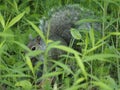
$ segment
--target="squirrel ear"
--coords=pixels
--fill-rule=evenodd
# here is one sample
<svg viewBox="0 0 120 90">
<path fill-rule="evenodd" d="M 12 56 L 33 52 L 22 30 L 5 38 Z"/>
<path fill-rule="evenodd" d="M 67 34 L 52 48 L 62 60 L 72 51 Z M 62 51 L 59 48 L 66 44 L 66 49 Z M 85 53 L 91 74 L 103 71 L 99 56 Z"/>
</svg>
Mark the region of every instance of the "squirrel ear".
<svg viewBox="0 0 120 90">
<path fill-rule="evenodd" d="M 36 42 L 39 43 L 40 43 L 41 37 L 39 36 L 36 37 Z"/>
</svg>

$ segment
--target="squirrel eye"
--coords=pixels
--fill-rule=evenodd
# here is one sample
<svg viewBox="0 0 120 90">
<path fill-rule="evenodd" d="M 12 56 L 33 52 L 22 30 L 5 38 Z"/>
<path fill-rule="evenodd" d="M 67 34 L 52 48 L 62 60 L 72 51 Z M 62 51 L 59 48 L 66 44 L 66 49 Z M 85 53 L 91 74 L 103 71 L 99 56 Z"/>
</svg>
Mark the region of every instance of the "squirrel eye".
<svg viewBox="0 0 120 90">
<path fill-rule="evenodd" d="M 40 42 L 37 43 L 40 45 Z"/>
<path fill-rule="evenodd" d="M 36 51 L 36 47 L 34 46 L 30 49 L 34 51 L 35 49 Z"/>
</svg>

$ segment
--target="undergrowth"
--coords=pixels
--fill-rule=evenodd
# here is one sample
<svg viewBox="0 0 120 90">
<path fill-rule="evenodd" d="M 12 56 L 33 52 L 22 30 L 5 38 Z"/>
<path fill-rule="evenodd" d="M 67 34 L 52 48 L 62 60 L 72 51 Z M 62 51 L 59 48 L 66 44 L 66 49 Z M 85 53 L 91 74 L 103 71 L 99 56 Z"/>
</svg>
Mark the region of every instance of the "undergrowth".
<svg viewBox="0 0 120 90">
<path fill-rule="evenodd" d="M 120 1 L 118 0 L 78 0 L 24 0 L 26 1 L 20 0 L 0 0 L 0 90 L 120 90 L 120 50 L 120 36 L 119 38 L 120 33 L 119 31 L 120 25 Z M 92 29 L 88 31 L 71 32 L 73 35 L 74 39 L 71 43 L 71 47 L 64 46 L 59 44 L 59 42 L 54 42 L 49 45 L 48 42 L 49 42 L 38 28 L 39 24 L 39 20 L 43 17 L 47 17 L 49 13 L 48 12 L 53 8 L 57 8 L 57 7 L 66 5 L 67 4 L 80 4 L 80 6 L 88 9 L 95 12 L 101 24 L 101 30 L 97 31 Z M 44 53 L 45 60 L 44 63 L 44 68 L 39 68 L 42 63 L 41 61 L 34 65 L 31 61 L 30 57 L 38 55 L 42 53 L 41 51 L 32 51 L 26 46 L 29 41 L 29 34 L 32 34 L 33 38 L 39 34 L 48 46 Z M 48 51 L 53 48 L 57 48 L 65 51 L 68 54 L 63 55 L 60 60 L 53 60 L 48 57 Z M 37 77 L 38 69 L 43 69 L 43 74 L 41 77 Z M 72 48 L 70 48 L 75 46 L 79 47 L 82 51 L 77 51 Z M 72 46 L 72 45 L 76 39 L 76 45 Z M 92 22 L 90 17 L 87 21 Z M 52 62 L 52 66 L 47 65 Z M 80 21 L 80 22 L 84 22 L 84 19 Z M 51 70 L 55 67 L 55 71 Z M 29 52 L 26 54 L 25 52 Z M 52 81 L 52 86 L 51 84 Z"/>
</svg>

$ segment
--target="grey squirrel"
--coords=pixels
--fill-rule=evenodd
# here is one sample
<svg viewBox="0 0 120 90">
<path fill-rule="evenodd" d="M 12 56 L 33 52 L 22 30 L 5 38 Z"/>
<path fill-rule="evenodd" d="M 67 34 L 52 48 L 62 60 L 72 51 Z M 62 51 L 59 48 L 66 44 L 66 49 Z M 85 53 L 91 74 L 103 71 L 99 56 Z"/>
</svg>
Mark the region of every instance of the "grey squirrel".
<svg viewBox="0 0 120 90">
<path fill-rule="evenodd" d="M 88 31 L 91 27 L 95 28 L 93 29 L 98 29 L 97 23 L 94 23 L 95 25 L 92 26 L 92 25 L 92 23 L 88 22 L 90 23 L 86 22 L 78 25 L 76 24 L 79 20 L 84 19 L 86 19 L 90 17 L 90 18 L 93 17 L 93 18 L 95 17 L 93 12 L 86 9 L 82 8 L 78 5 L 68 5 L 61 7 L 54 10 L 50 12 L 50 17 L 49 15 L 48 19 L 44 19 L 44 18 L 40 21 L 40 25 L 39 26 L 42 31 L 43 31 L 44 35 L 46 35 L 49 29 L 49 39 L 53 40 L 54 41 L 60 41 L 62 45 L 64 45 L 68 46 L 70 43 L 70 39 L 71 41 L 72 36 L 70 32 L 71 27 L 72 28 L 75 28 L 79 30 L 82 29 L 88 29 Z M 37 37 L 29 42 L 28 47 L 32 50 L 37 50 L 39 49 L 44 51 L 46 48 L 46 46 L 42 39 L 38 36 Z M 63 51 L 54 49 L 50 51 L 50 55 L 51 57 L 56 59 L 59 56 L 63 53 L 64 53 Z M 43 59 L 43 56 L 40 56 L 39 59 Z"/>
</svg>

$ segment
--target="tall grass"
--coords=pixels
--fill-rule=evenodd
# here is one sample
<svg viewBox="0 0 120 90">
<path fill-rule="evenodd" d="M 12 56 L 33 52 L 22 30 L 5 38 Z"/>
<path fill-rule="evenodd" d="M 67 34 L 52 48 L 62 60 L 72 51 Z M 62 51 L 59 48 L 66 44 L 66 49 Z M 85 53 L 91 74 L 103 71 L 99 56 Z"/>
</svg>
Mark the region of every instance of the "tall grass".
<svg viewBox="0 0 120 90">
<path fill-rule="evenodd" d="M 119 7 L 120 1 L 118 0 L 79 0 L 81 1 L 75 0 L 33 0 L 35 1 L 28 0 L 24 1 L 20 0 L 0 0 L 0 90 L 40 90 L 98 90 L 120 90 L 120 55 L 119 50 L 120 52 L 119 46 L 120 48 L 119 37 L 120 33 L 119 30 L 120 16 L 119 18 L 120 12 L 120 5 Z M 89 31 L 78 31 L 76 32 L 72 31 L 73 36 L 77 42 L 75 46 L 81 47 L 81 52 L 75 50 L 70 47 L 64 46 L 59 44 L 59 42 L 53 42 L 49 46 L 47 39 L 39 29 L 38 27 L 40 18 L 46 15 L 46 17 L 50 14 L 49 11 L 53 8 L 57 8 L 57 7 L 66 5 L 67 4 L 80 4 L 80 6 L 94 11 L 100 22 L 102 27 L 100 31 L 97 31 L 93 29 Z M 40 35 L 45 42 L 46 42 L 47 48 L 43 55 L 45 58 L 43 72 L 44 72 L 41 77 L 37 77 L 37 73 L 40 68 L 41 63 L 40 61 L 34 66 L 30 58 L 32 56 L 36 56 L 44 52 L 38 51 L 32 51 L 26 46 L 29 41 L 29 34 L 32 34 L 33 37 Z M 53 48 L 61 49 L 69 54 L 61 56 L 60 60 L 53 60 L 48 57 L 48 52 Z M 89 17 L 86 21 L 85 19 L 80 20 L 81 23 L 85 21 L 89 22 L 93 22 L 92 18 Z M 51 80 L 56 79 L 51 87 Z M 55 67 L 55 71 L 51 70 Z M 29 52 L 25 55 L 24 52 Z M 52 63 L 52 65 L 49 66 L 49 63 Z"/>
</svg>

